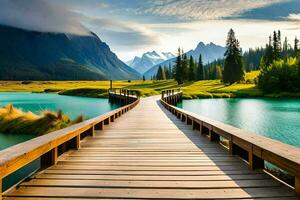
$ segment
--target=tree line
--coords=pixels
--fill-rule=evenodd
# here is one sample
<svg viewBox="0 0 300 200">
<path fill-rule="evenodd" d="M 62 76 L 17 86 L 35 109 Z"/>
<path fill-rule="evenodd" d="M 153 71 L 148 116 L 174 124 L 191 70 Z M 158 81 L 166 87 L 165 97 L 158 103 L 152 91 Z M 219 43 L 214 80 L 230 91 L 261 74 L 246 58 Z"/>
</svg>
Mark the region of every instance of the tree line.
<svg viewBox="0 0 300 200">
<path fill-rule="evenodd" d="M 293 45 L 290 45 L 286 37 L 282 40 L 280 31 L 274 31 L 272 35 L 270 36 L 265 48 L 261 48 L 251 49 L 243 54 L 238 40 L 233 29 L 230 29 L 228 33 L 226 44 L 226 51 L 223 59 L 219 59 L 203 65 L 201 53 L 196 61 L 192 56 L 188 57 L 179 47 L 176 61 L 174 66 L 159 66 L 157 73 L 152 79 L 162 80 L 169 79 L 175 79 L 180 84 L 190 81 L 207 80 L 221 79 L 226 84 L 231 84 L 242 81 L 244 78 L 245 71 L 261 70 L 261 75 L 258 77 L 257 84 L 260 88 L 267 92 L 274 91 L 276 87 L 280 90 L 294 91 L 298 91 L 300 86 L 299 79 L 300 79 L 299 64 L 299 41 L 296 37 Z M 284 78 L 288 76 L 288 80 Z"/>
<path fill-rule="evenodd" d="M 209 80 L 222 78 L 222 62 L 221 58 L 219 61 L 219 65 L 204 65 L 202 59 L 202 55 L 200 54 L 198 59 L 197 60 L 192 57 L 194 56 L 190 56 L 188 57 L 183 51 L 183 49 L 179 48 L 178 51 L 178 55 L 174 66 L 170 66 L 172 65 L 170 63 L 168 67 L 166 66 L 159 66 L 156 75 L 152 76 L 150 80 L 160 80 L 175 79 L 178 83 L 179 84 L 190 81 Z"/>
<path fill-rule="evenodd" d="M 186 53 L 180 48 L 178 50 L 176 61 L 174 66 L 169 65 L 168 67 L 164 66 L 165 67 L 159 66 L 156 75 L 150 79 L 159 80 L 174 79 L 180 84 L 185 83 L 183 82 L 204 80 L 221 79 L 226 83 L 233 83 L 242 80 L 244 73 L 243 60 L 242 62 L 241 50 L 239 46 L 239 41 L 236 39 L 234 31 L 231 29 L 229 30 L 226 46 L 227 49 L 224 55 L 225 56 L 224 60 L 220 59 L 216 61 L 211 64 L 204 65 L 202 59 L 201 53 L 196 61 L 192 56 L 188 57 Z"/>
<path fill-rule="evenodd" d="M 295 38 L 293 47 L 288 42 L 286 37 L 282 43 L 281 38 L 281 31 L 274 31 L 271 37 L 269 37 L 269 41 L 266 45 L 266 50 L 261 60 L 260 67 L 261 65 L 261 73 L 258 78 L 258 82 L 257 84 L 263 91 L 267 93 L 282 92 L 300 92 L 300 60 L 299 39 Z"/>
</svg>

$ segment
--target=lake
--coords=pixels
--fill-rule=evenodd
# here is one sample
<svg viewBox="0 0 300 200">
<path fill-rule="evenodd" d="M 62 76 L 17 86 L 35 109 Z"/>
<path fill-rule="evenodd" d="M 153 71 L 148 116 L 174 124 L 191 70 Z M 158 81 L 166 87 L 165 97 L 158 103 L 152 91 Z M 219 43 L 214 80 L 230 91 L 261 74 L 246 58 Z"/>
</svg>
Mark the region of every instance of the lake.
<svg viewBox="0 0 300 200">
<path fill-rule="evenodd" d="M 117 108 L 121 105 L 109 103 L 107 99 L 94 98 L 78 97 L 64 96 L 56 94 L 37 93 L 15 92 L 0 92 L 0 106 L 5 106 L 8 104 L 13 104 L 14 107 L 21 109 L 24 111 L 30 111 L 37 114 L 43 112 L 44 110 L 57 111 L 61 109 L 62 111 L 73 119 L 82 114 L 87 118 L 92 118 Z M 4 190 L 17 182 L 39 167 L 39 160 L 37 160 L 20 170 L 4 179 L 3 191 Z M 22 134 L 15 135 L 11 134 L 0 133 L 0 150 L 4 149 L 8 147 L 33 138 L 36 135 Z"/>
<path fill-rule="evenodd" d="M 178 104 L 177 106 L 184 109 L 231 125 L 249 131 L 295 146 L 300 147 L 300 99 L 238 99 L 207 99 L 187 100 L 183 100 L 183 102 Z"/>
</svg>

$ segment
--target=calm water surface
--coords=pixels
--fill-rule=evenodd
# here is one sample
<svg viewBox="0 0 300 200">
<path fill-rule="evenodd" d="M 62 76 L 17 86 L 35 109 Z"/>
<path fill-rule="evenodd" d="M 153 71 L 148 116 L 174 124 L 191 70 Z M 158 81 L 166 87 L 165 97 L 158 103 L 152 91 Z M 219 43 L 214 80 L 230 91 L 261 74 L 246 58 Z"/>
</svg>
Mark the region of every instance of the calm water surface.
<svg viewBox="0 0 300 200">
<path fill-rule="evenodd" d="M 56 111 L 61 110 L 73 119 L 82 114 L 87 118 L 92 118 L 117 108 L 121 105 L 113 104 L 109 103 L 107 99 L 90 98 L 80 97 L 63 96 L 55 94 L 34 93 L 0 92 L 0 106 L 5 106 L 8 104 L 13 104 L 14 107 L 22 109 L 24 111 L 30 111 L 34 113 L 40 113 L 45 110 Z M 4 179 L 4 183 L 3 190 L 16 183 L 27 175 L 35 170 L 39 167 L 39 160 L 37 160 L 20 170 Z M 4 149 L 8 147 L 25 141 L 33 138 L 36 135 L 22 134 L 15 135 L 11 134 L 0 133 L 0 150 Z"/>
<path fill-rule="evenodd" d="M 190 111 L 237 127 L 263 135 L 270 138 L 275 139 L 294 146 L 300 147 L 300 99 L 199 99 L 195 100 L 185 100 L 177 106 Z"/>
</svg>

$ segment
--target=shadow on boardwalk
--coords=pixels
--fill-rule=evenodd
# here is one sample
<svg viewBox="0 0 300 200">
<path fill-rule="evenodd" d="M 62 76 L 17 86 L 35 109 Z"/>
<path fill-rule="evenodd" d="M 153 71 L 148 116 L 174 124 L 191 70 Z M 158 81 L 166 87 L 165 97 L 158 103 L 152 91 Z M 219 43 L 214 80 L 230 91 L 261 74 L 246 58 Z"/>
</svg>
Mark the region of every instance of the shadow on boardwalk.
<svg viewBox="0 0 300 200">
<path fill-rule="evenodd" d="M 215 166 L 218 168 L 215 170 L 208 170 L 205 175 L 210 176 L 223 174 L 227 176 L 228 180 L 232 181 L 236 184 L 236 188 L 239 188 L 244 192 L 248 194 L 250 198 L 263 198 L 263 197 L 275 199 L 299 199 L 295 197 L 287 197 L 293 195 L 293 191 L 285 185 L 274 179 L 270 176 L 261 170 L 255 170 L 257 171 L 250 170 L 247 163 L 238 157 L 233 155 L 230 155 L 228 151 L 217 142 L 210 142 L 207 136 L 201 135 L 199 131 L 193 130 L 192 129 L 191 125 L 187 125 L 166 109 L 161 104 L 159 99 L 156 102 L 162 111 L 177 128 L 200 150 L 199 155 L 207 157 L 211 162 L 208 166 Z M 208 178 L 205 182 L 213 181 Z M 235 188 L 235 187 L 230 186 L 227 188 Z M 215 188 L 218 188 L 218 185 L 215 185 Z"/>
</svg>

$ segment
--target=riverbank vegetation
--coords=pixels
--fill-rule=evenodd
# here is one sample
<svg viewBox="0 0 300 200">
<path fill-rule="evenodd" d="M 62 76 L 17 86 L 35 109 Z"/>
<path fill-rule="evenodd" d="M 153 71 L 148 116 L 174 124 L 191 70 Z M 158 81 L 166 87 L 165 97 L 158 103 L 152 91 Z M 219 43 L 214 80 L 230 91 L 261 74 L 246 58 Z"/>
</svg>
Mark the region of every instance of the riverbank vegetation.
<svg viewBox="0 0 300 200">
<path fill-rule="evenodd" d="M 260 73 L 260 71 L 253 71 L 245 73 L 245 77 L 243 82 L 226 85 L 220 80 L 211 80 L 191 81 L 178 85 L 175 80 L 149 80 L 141 81 L 143 80 L 127 82 L 129 81 L 113 81 L 113 87 L 138 90 L 142 97 L 156 95 L 160 95 L 162 90 L 171 89 L 181 87 L 184 93 L 183 97 L 187 99 L 196 98 L 241 97 L 263 97 L 264 95 L 260 89 L 255 85 L 255 81 Z M 45 81 L 47 82 L 39 81 L 35 81 L 24 85 L 20 82 L 0 82 L 0 91 L 13 92 L 54 92 L 63 95 L 92 97 L 103 98 L 107 98 L 107 91 L 109 87 L 109 81 Z M 289 94 L 276 93 L 276 97 L 287 95 Z"/>
<path fill-rule="evenodd" d="M 300 97 L 300 59 L 299 40 L 295 38 L 293 47 L 288 42 L 287 37 L 282 43 L 280 31 L 274 32 L 269 38 L 269 42 L 265 48 L 261 48 L 251 49 L 243 54 L 239 42 L 236 37 L 234 32 L 231 28 L 227 36 L 226 47 L 226 51 L 223 59 L 219 59 L 205 65 L 202 62 L 202 58 L 201 53 L 197 62 L 191 55 L 189 59 L 182 49 L 178 49 L 178 55 L 175 63 L 173 67 L 169 66 L 159 67 L 156 75 L 152 79 L 156 80 L 175 79 L 179 86 L 184 85 L 193 81 L 206 80 L 220 80 L 220 83 L 227 89 L 210 90 L 203 89 L 203 85 L 207 84 L 211 85 L 213 83 L 206 81 L 199 83 L 193 84 L 192 90 L 186 90 L 186 95 L 191 98 L 204 97 L 229 97 L 236 96 L 251 97 L 255 96 L 280 97 Z M 247 84 L 255 84 L 249 88 Z M 237 86 L 238 90 L 231 90 Z M 245 85 L 240 85 L 244 83 Z"/>
<path fill-rule="evenodd" d="M 31 112 L 24 112 L 21 110 L 16 108 L 10 104 L 5 107 L 0 107 L 0 132 L 4 133 L 19 134 L 31 134 L 40 135 L 64 128 L 73 124 L 83 121 L 83 116 L 78 116 L 75 120 L 71 120 L 68 116 L 63 114 L 62 111 L 54 112 L 49 111 L 45 111 L 38 115 Z"/>
</svg>

